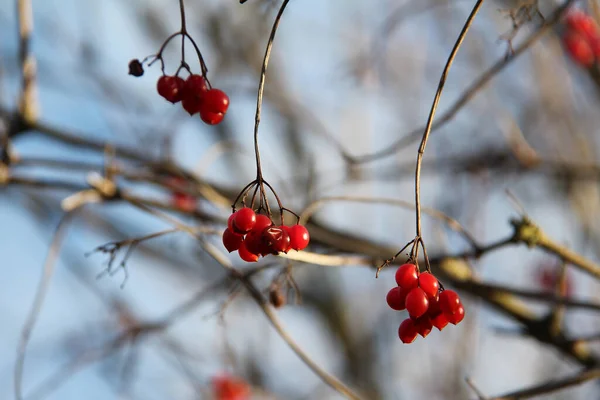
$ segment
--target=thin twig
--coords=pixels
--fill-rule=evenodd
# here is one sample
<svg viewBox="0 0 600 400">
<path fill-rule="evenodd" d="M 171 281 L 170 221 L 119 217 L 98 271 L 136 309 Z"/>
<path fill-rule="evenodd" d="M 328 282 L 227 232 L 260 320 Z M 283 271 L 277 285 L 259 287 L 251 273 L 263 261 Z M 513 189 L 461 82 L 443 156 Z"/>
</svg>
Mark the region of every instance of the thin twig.
<svg viewBox="0 0 600 400">
<path fill-rule="evenodd" d="M 48 290 L 58 257 L 63 240 L 67 232 L 67 228 L 75 212 L 65 214 L 61 219 L 57 227 L 48 253 L 46 258 L 42 275 L 31 310 L 22 329 L 17 354 L 17 358 L 14 373 L 14 384 L 15 396 L 17 400 L 23 400 L 22 385 L 26 351 L 29 340 L 42 308 Z"/>
<path fill-rule="evenodd" d="M 32 0 L 17 0 L 18 23 L 19 33 L 19 55 L 21 66 L 22 81 L 21 84 L 21 92 L 19 102 L 19 109 L 21 118 L 27 123 L 31 123 L 37 120 L 39 114 L 36 89 L 36 61 L 31 49 L 31 38 L 33 31 L 33 15 Z"/>
</svg>

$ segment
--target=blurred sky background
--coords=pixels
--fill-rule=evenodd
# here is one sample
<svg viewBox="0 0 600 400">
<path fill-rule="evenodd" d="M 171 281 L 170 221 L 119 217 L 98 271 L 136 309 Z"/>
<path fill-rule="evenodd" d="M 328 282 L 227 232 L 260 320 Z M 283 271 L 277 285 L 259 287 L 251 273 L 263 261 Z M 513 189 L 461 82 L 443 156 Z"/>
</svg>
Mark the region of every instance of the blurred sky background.
<svg viewBox="0 0 600 400">
<path fill-rule="evenodd" d="M 336 147 L 315 128 L 314 119 L 355 155 L 375 151 L 425 122 L 443 65 L 472 5 L 473 1 L 292 0 L 276 37 L 266 88 L 283 87 L 301 117 L 296 128 L 267 100 L 259 133 L 267 180 L 276 185 L 287 207 L 299 211 L 309 202 L 299 188 L 313 171 L 318 177 L 314 197 L 354 194 L 413 200 L 412 168 L 418 143 L 361 170 L 360 179 L 352 180 Z M 263 1 L 188 1 L 188 27 L 206 58 L 212 84 L 230 94 L 231 105 L 222 128 L 206 126 L 155 94 L 158 65 L 137 79 L 127 75 L 128 60 L 155 53 L 166 35 L 179 30 L 179 10 L 176 0 L 119 1 L 33 0 L 35 20 L 33 50 L 37 58 L 41 119 L 48 124 L 144 151 L 153 158 L 168 153 L 180 164 L 210 181 L 238 189 L 254 178 L 252 138 L 258 70 L 274 14 Z M 497 332 L 518 326 L 467 296 L 467 321 L 406 346 L 395 335 L 401 317 L 386 306 L 384 296 L 394 283 L 392 268 L 376 279 L 372 270 L 352 267 L 331 269 L 300 265 L 295 272 L 300 287 L 316 298 L 321 291 L 334 291 L 338 307 L 356 338 L 375 337 L 378 354 L 369 369 L 376 375 L 384 399 L 445 399 L 448 381 L 456 385 L 456 398 L 474 397 L 461 382 L 469 375 L 486 394 L 496 394 L 576 371 L 578 367 L 552 350 L 526 338 Z M 203 258 L 194 242 L 181 233 L 156 240 L 170 260 L 137 251 L 128 262 L 130 278 L 121 290 L 122 274 L 96 279 L 108 257 L 101 254 L 83 255 L 101 244 L 165 229 L 166 225 L 124 204 L 92 207 L 71 225 L 44 307 L 30 343 L 24 378 L 25 394 L 81 351 L 115 337 L 117 330 L 111 310 L 100 299 L 123 298 L 140 317 L 158 318 L 222 275 L 214 265 L 203 269 Z M 191 380 L 201 387 L 222 370 L 248 377 L 247 359 L 259 360 L 264 388 L 280 399 L 339 399 L 286 347 L 248 296 L 239 298 L 226 311 L 226 329 L 213 314 L 227 295 L 223 292 L 169 329 L 169 334 L 185 345 L 194 377 L 186 376 L 158 339 L 149 337 L 140 347 L 129 397 L 121 397 L 119 387 L 128 349 L 81 370 L 46 398 L 51 399 L 197 399 Z M 598 149 L 598 92 L 587 75 L 565 58 L 555 34 L 549 36 L 501 73 L 451 122 L 433 135 L 424 159 L 469 157 L 485 149 L 506 149 L 508 133 L 518 125 L 533 146 L 548 156 L 571 161 L 594 162 Z M 511 234 L 509 219 L 518 215 L 504 191 L 509 188 L 523 204 L 528 214 L 554 239 L 597 261 L 597 236 L 584 236 L 582 227 L 598 230 L 598 214 L 583 218 L 576 207 L 583 197 L 585 210 L 598 210 L 597 181 L 586 182 L 576 198 L 548 175 L 487 172 L 466 175 L 425 165 L 422 185 L 424 205 L 439 208 L 461 222 L 485 244 Z M 0 325 L 0 399 L 13 399 L 13 371 L 20 332 L 33 300 L 52 235 L 60 218 L 58 202 L 69 193 L 8 188 L 0 190 Z M 512 3 L 490 1 L 479 14 L 452 70 L 440 105 L 442 113 L 478 75 L 506 53 L 506 44 L 497 38 L 511 26 L 498 10 Z M 389 206 L 341 203 L 326 205 L 317 215 L 331 226 L 400 248 L 414 236 L 414 213 Z M 287 306 L 279 313 L 292 335 L 323 368 L 344 379 L 344 356 L 326 320 L 311 307 Z M 540 251 L 518 246 L 495 252 L 474 263 L 484 280 L 532 289 L 537 265 L 555 262 Z M 14 1 L 0 0 L 0 101 L 13 108 L 19 88 L 17 33 Z M 99 154 L 65 147 L 36 134 L 26 134 L 14 144 L 18 155 L 102 162 Z M 423 220 L 430 253 L 458 252 L 467 248 L 464 240 L 430 219 Z M 579 335 L 597 333 L 598 319 L 589 313 L 569 311 L 566 322 Z M 598 284 L 572 270 L 578 298 L 598 299 Z M 591 382 L 548 399 L 598 399 L 598 387 Z M 206 155 L 222 140 L 234 141 L 237 150 L 207 164 Z M 167 73 L 177 69 L 179 41 L 166 53 Z M 385 21 L 402 6 L 405 14 L 389 34 L 384 34 Z M 23 175 L 51 178 L 65 173 L 30 167 Z M 71 271 L 76 270 L 98 289 L 95 295 Z M 582 155 L 574 143 L 584 139 L 589 154 Z M 248 65 L 230 55 L 250 53 Z M 570 141 L 559 135 L 576 126 Z M 557 2 L 546 2 L 541 10 L 548 13 Z M 229 360 L 227 342 L 233 347 L 234 361 Z M 517 38 L 524 38 L 532 30 L 526 26 Z M 294 157 L 292 142 L 304 150 Z M 166 198 L 166 194 L 147 190 L 147 194 Z"/>
</svg>

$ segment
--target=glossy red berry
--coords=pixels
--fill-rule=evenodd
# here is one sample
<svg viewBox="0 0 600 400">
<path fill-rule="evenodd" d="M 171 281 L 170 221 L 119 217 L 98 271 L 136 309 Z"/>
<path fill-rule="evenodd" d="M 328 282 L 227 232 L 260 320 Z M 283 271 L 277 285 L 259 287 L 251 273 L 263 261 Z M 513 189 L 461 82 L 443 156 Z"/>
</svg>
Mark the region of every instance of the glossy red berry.
<svg viewBox="0 0 600 400">
<path fill-rule="evenodd" d="M 202 107 L 200 107 L 199 112 L 200 117 L 202 121 L 209 125 L 215 125 L 221 122 L 224 118 L 224 114 L 222 113 L 214 113 L 206 110 Z"/>
<path fill-rule="evenodd" d="M 235 229 L 239 232 L 246 233 L 252 230 L 255 225 L 256 221 L 256 216 L 255 211 L 248 207 L 244 207 L 237 211 L 235 216 L 233 219 L 232 223 Z"/>
<path fill-rule="evenodd" d="M 308 230 L 303 225 L 297 224 L 288 228 L 288 233 L 290 237 L 290 248 L 298 251 L 305 249 L 308 245 L 310 241 L 310 236 Z"/>
<path fill-rule="evenodd" d="M 406 297 L 407 293 L 406 290 L 400 287 L 394 287 L 387 293 L 386 300 L 388 304 L 392 309 L 400 311 L 406 309 L 405 302 Z"/>
<path fill-rule="evenodd" d="M 186 79 L 183 91 L 182 100 L 182 106 L 191 116 L 201 111 L 204 101 L 205 94 L 207 93 L 207 86 L 206 82 L 202 76 L 193 74 Z"/>
<path fill-rule="evenodd" d="M 274 253 L 283 252 L 287 253 L 289 251 L 291 242 L 290 237 L 287 232 L 280 226 L 269 226 L 263 230 L 262 234 L 263 240 L 266 246 Z"/>
<path fill-rule="evenodd" d="M 257 214 L 256 217 L 256 222 L 252 230 L 255 231 L 261 232 L 266 228 L 273 225 L 272 220 L 267 216 L 263 214 Z"/>
<path fill-rule="evenodd" d="M 428 298 L 433 299 L 437 299 L 438 295 L 439 287 L 439 281 L 435 276 L 428 272 L 424 272 L 419 275 L 418 282 L 418 286 L 427 294 Z"/>
<path fill-rule="evenodd" d="M 186 94 L 201 96 L 208 91 L 208 87 L 206 81 L 202 75 L 192 74 L 188 76 L 185 82 L 185 90 Z"/>
<path fill-rule="evenodd" d="M 433 327 L 430 317 L 426 314 L 421 317 L 417 319 L 414 321 L 415 327 L 419 335 L 421 335 L 424 339 L 430 333 Z"/>
<path fill-rule="evenodd" d="M 239 249 L 240 246 L 243 241 L 243 236 L 237 234 L 233 232 L 228 228 L 223 232 L 222 240 L 225 247 L 230 253 Z"/>
<path fill-rule="evenodd" d="M 171 103 L 176 103 L 182 100 L 183 93 L 185 81 L 181 78 L 177 76 L 171 76 L 163 75 L 158 79 L 157 84 L 157 90 L 160 96 L 161 96 Z"/>
<path fill-rule="evenodd" d="M 465 312 L 464 307 L 460 305 L 454 314 L 447 314 L 446 316 L 448 320 L 448 322 L 454 325 L 458 324 L 459 323 L 463 320 L 465 316 Z"/>
<path fill-rule="evenodd" d="M 259 258 L 257 254 L 250 252 L 246 246 L 247 244 L 245 239 L 240 245 L 239 250 L 238 248 L 238 253 L 241 259 L 247 262 L 257 262 Z"/>
<path fill-rule="evenodd" d="M 431 318 L 432 324 L 440 331 L 447 326 L 449 322 L 447 316 L 443 313 L 441 312 L 436 315 L 432 317 Z"/>
<path fill-rule="evenodd" d="M 569 54 L 574 61 L 582 66 L 589 67 L 593 64 L 595 59 L 594 52 L 590 44 L 585 40 L 584 36 L 576 32 L 570 31 L 565 34 L 563 38 L 563 42 L 566 49 Z"/>
<path fill-rule="evenodd" d="M 451 315 L 455 313 L 461 305 L 460 299 L 458 295 L 455 291 L 449 290 L 445 290 L 440 293 L 438 302 L 440 308 L 442 312 L 448 315 Z"/>
<path fill-rule="evenodd" d="M 409 318 L 403 321 L 400 325 L 398 331 L 398 335 L 401 341 L 406 344 L 412 343 L 416 338 L 418 334 L 417 329 L 413 320 Z"/>
<path fill-rule="evenodd" d="M 396 272 L 395 276 L 396 282 L 398 285 L 406 289 L 410 289 L 418 286 L 418 271 L 416 265 L 411 263 L 407 263 L 400 266 Z"/>
<path fill-rule="evenodd" d="M 405 300 L 405 305 L 408 312 L 411 318 L 416 319 L 420 317 L 426 313 L 428 309 L 429 303 L 427 296 L 422 289 L 417 287 L 418 288 L 412 288 L 408 293 Z"/>
<path fill-rule="evenodd" d="M 244 241 L 246 249 L 251 253 L 258 256 L 265 255 L 269 253 L 269 248 L 265 244 L 263 240 L 262 232 L 253 230 L 246 234 Z"/>
</svg>

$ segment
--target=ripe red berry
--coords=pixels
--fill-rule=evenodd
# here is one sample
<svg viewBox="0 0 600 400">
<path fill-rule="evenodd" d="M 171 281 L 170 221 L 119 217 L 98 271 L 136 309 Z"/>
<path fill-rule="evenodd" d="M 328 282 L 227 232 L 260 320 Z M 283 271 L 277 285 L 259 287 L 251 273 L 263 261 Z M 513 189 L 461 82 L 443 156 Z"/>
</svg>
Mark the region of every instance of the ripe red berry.
<svg viewBox="0 0 600 400">
<path fill-rule="evenodd" d="M 183 79 L 177 76 L 171 76 L 163 75 L 158 79 L 157 84 L 157 90 L 160 96 L 172 103 L 176 103 L 182 100 L 183 90 L 185 82 Z"/>
<path fill-rule="evenodd" d="M 411 263 L 407 263 L 400 266 L 396 272 L 395 277 L 397 284 L 402 287 L 406 289 L 410 289 L 418 286 L 418 271 L 416 265 Z"/>
<path fill-rule="evenodd" d="M 265 244 L 263 240 L 262 232 L 252 230 L 246 235 L 244 241 L 246 249 L 251 253 L 259 256 L 262 254 L 269 254 L 269 249 Z"/>
<path fill-rule="evenodd" d="M 291 241 L 287 231 L 280 226 L 271 226 L 264 229 L 262 233 L 263 240 L 266 246 L 274 253 L 283 252 L 287 253 L 289 250 Z"/>
<path fill-rule="evenodd" d="M 290 248 L 298 251 L 305 249 L 308 245 L 310 241 L 310 236 L 308 230 L 302 225 L 297 224 L 288 228 L 288 233 L 290 237 Z"/>
<path fill-rule="evenodd" d="M 398 335 L 401 341 L 406 344 L 412 343 L 416 338 L 418 334 L 417 329 L 413 320 L 409 318 L 403 321 L 400 325 L 398 331 Z"/>
<path fill-rule="evenodd" d="M 239 250 L 238 248 L 238 253 L 241 259 L 247 262 L 257 262 L 259 257 L 258 256 L 258 255 L 251 252 L 247 249 L 246 244 L 247 244 L 245 240 L 240 244 Z"/>
<path fill-rule="evenodd" d="M 440 293 L 439 298 L 439 305 L 442 312 L 448 315 L 451 315 L 455 313 L 461 305 L 460 299 L 457 293 L 451 290 L 445 290 Z"/>
<path fill-rule="evenodd" d="M 192 74 L 187 78 L 183 89 L 182 102 L 183 107 L 191 116 L 201 111 L 204 101 L 204 97 L 207 92 L 207 84 L 203 77 L 199 75 Z"/>
<path fill-rule="evenodd" d="M 437 299 L 438 297 L 439 286 L 439 282 L 437 278 L 432 274 L 428 272 L 423 272 L 425 273 L 420 274 L 418 280 L 418 284 L 421 289 L 427 294 L 428 298 L 433 299 Z"/>
<path fill-rule="evenodd" d="M 414 321 L 416 329 L 419 335 L 421 335 L 424 339 L 431 331 L 433 326 L 430 317 L 426 314 Z"/>
<path fill-rule="evenodd" d="M 214 377 L 212 383 L 215 400 L 250 400 L 251 392 L 249 385 L 245 382 L 238 378 L 231 377 L 226 375 Z"/>
<path fill-rule="evenodd" d="M 255 211 L 248 207 L 244 207 L 237 211 L 235 216 L 233 219 L 232 223 L 235 229 L 239 232 L 246 233 L 252 230 L 255 225 L 256 221 L 256 216 Z"/>
<path fill-rule="evenodd" d="M 433 317 L 431 317 L 432 324 L 440 331 L 445 327 L 447 326 L 449 322 L 447 316 L 443 313 L 441 312 L 439 313 Z"/>
<path fill-rule="evenodd" d="M 564 35 L 563 40 L 564 45 L 571 58 L 577 63 L 588 68 L 593 64 L 595 59 L 594 52 L 591 46 L 580 33 L 569 31 Z"/>
<path fill-rule="evenodd" d="M 228 228 L 224 232 L 222 238 L 223 243 L 225 247 L 230 253 L 239 249 L 240 246 L 243 241 L 243 237 L 233 232 Z"/>
<path fill-rule="evenodd" d="M 188 76 L 185 82 L 185 88 L 186 94 L 193 94 L 199 96 L 203 94 L 208 91 L 208 87 L 206 81 L 202 75 L 192 74 Z"/>
<path fill-rule="evenodd" d="M 237 212 L 235 212 L 231 214 L 228 219 L 227 224 L 228 229 L 233 233 L 237 235 L 242 236 L 245 234 L 241 232 L 240 231 L 239 233 L 233 224 L 233 219 L 234 219 Z"/>
<path fill-rule="evenodd" d="M 255 231 L 261 232 L 266 228 L 272 225 L 273 225 L 272 220 L 267 216 L 263 214 L 257 214 L 256 217 L 256 222 L 252 230 Z"/>
<path fill-rule="evenodd" d="M 201 106 L 200 105 L 199 111 L 200 117 L 202 121 L 209 125 L 215 125 L 221 122 L 224 118 L 224 114 L 222 113 L 214 113 L 206 110 Z"/>
<path fill-rule="evenodd" d="M 405 305 L 408 312 L 411 318 L 415 319 L 420 317 L 426 313 L 429 305 L 429 302 L 426 294 L 422 289 L 417 287 L 418 288 L 412 288 L 408 293 L 405 300 Z"/>
<path fill-rule="evenodd" d="M 461 304 L 454 314 L 449 315 L 446 315 L 448 322 L 454 325 L 458 324 L 459 323 L 463 320 L 465 316 L 465 312 L 464 308 Z"/>
<path fill-rule="evenodd" d="M 392 309 L 400 311 L 406 309 L 405 302 L 407 291 L 400 287 L 394 287 L 387 293 L 386 300 L 388 304 Z"/>
</svg>

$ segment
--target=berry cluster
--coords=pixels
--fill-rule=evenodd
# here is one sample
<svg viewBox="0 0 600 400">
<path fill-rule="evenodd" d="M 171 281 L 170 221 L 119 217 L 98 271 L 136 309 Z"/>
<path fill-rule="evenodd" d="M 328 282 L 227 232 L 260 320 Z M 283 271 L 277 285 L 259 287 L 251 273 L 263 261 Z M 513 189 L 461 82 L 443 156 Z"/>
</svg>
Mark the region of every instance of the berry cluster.
<svg viewBox="0 0 600 400">
<path fill-rule="evenodd" d="M 576 10 L 569 13 L 566 18 L 566 30 L 563 39 L 564 46 L 573 60 L 584 67 L 591 67 L 600 55 L 600 28 L 593 18 L 580 10 Z"/>
<path fill-rule="evenodd" d="M 229 106 L 229 97 L 222 91 L 215 88 L 209 88 L 206 80 L 202 75 L 190 74 L 186 80 L 176 75 L 174 76 L 164 75 L 159 78 L 157 84 L 157 90 L 160 96 L 173 104 L 181 102 L 182 106 L 190 115 L 199 114 L 202 121 L 210 125 L 215 125 L 222 121 Z"/>
<path fill-rule="evenodd" d="M 228 220 L 228 225 L 223 234 L 223 244 L 230 253 L 237 250 L 241 259 L 247 262 L 256 262 L 260 256 L 271 254 L 276 255 L 280 252 L 288 253 L 289 250 L 302 250 L 308 246 L 310 239 L 308 231 L 304 226 L 297 224 L 290 226 L 282 225 L 276 226 L 268 215 L 258 214 L 250 207 L 245 207 L 233 213 Z"/>
<path fill-rule="evenodd" d="M 450 323 L 456 325 L 464 319 L 465 311 L 457 292 L 441 289 L 438 279 L 432 274 L 428 272 L 419 273 L 417 266 L 411 263 L 406 263 L 398 268 L 395 277 L 398 286 L 389 291 L 386 299 L 389 306 L 395 310 L 407 310 L 409 315 L 399 326 L 398 335 L 403 343 L 412 343 L 419 334 L 424 338 L 429 334 L 434 326 L 440 331 Z"/>
</svg>

